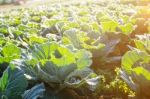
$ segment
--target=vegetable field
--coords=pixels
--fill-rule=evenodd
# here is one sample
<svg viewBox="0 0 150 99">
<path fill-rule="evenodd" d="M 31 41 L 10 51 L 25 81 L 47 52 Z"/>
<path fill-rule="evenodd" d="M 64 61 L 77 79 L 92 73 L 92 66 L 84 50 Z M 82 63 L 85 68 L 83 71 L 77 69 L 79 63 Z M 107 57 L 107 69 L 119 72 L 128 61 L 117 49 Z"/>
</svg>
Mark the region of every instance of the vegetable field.
<svg viewBox="0 0 150 99">
<path fill-rule="evenodd" d="M 29 8 L 21 8 L 0 12 L 0 99 L 150 99 L 150 4 L 149 6 L 150 0 L 90 0 L 76 3 L 69 1 L 65 3 L 55 3 L 48 6 L 40 6 Z"/>
</svg>

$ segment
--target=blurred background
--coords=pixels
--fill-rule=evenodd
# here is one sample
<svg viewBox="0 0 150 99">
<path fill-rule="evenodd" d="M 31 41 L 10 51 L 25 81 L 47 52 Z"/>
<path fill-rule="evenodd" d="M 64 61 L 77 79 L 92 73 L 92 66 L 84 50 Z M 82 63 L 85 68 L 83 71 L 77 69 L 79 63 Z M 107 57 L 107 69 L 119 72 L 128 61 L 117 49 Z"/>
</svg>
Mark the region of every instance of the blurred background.
<svg viewBox="0 0 150 99">
<path fill-rule="evenodd" d="M 66 1 L 72 1 L 70 0 L 0 0 L 0 10 L 6 10 L 19 8 L 28 7 L 32 7 L 42 5 L 47 5 L 51 4 L 58 3 Z"/>
</svg>

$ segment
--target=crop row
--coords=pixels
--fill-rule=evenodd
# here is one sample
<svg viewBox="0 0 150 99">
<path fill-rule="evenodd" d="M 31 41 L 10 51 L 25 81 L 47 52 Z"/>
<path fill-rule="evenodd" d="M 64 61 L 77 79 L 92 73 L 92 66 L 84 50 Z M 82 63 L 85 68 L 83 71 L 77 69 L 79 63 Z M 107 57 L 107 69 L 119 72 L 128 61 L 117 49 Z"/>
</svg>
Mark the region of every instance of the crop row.
<svg viewBox="0 0 150 99">
<path fill-rule="evenodd" d="M 119 98 L 128 99 L 126 98 L 145 99 L 150 98 L 149 92 L 150 92 L 150 39 L 150 24 L 149 20 L 150 16 L 150 9 L 146 6 L 139 6 L 112 1 L 108 2 L 104 1 L 100 3 L 95 3 L 89 2 L 81 4 L 72 4 L 54 5 L 50 7 L 39 7 L 32 9 L 28 8 L 12 10 L 7 12 L 0 13 L 0 87 L 0 99 L 35 99 L 39 98 L 46 99 L 96 99 L 100 98 L 104 99 Z"/>
</svg>

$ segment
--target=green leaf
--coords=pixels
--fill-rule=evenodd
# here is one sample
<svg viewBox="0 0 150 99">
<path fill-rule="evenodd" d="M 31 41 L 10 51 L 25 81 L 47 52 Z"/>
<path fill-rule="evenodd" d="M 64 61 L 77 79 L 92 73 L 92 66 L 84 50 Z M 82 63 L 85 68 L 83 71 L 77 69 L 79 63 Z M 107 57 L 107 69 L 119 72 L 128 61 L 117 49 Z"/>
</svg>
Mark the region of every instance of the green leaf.
<svg viewBox="0 0 150 99">
<path fill-rule="evenodd" d="M 56 19 L 48 19 L 44 21 L 43 25 L 47 26 L 45 27 L 49 27 L 53 26 L 58 22 L 60 21 Z"/>
<path fill-rule="evenodd" d="M 1 92 L 5 91 L 6 86 L 8 83 L 8 73 L 3 72 L 5 73 L 3 75 L 0 79 L 0 90 Z"/>
<path fill-rule="evenodd" d="M 72 30 L 68 30 L 64 32 L 64 37 L 63 37 L 69 44 L 71 42 L 74 46 L 76 48 L 80 49 L 85 48 L 83 49 L 91 50 L 100 49 L 104 47 L 104 44 L 100 43 L 97 43 L 97 40 L 99 39 L 97 39 L 93 37 L 93 39 L 91 36 L 87 36 L 89 35 L 85 32 L 79 31 L 75 29 L 70 29 Z M 92 35 L 96 35 L 96 34 L 92 33 Z M 98 35 L 100 34 L 97 34 L 97 36 Z"/>
<path fill-rule="evenodd" d="M 75 52 L 72 51 L 65 46 L 62 45 L 61 47 L 58 43 L 52 42 L 50 43 L 46 43 L 39 46 L 40 45 L 35 46 L 34 50 L 32 52 L 33 58 L 37 59 L 37 60 L 42 62 L 43 61 L 44 63 L 44 60 L 49 60 L 53 62 L 53 64 L 54 64 L 59 67 L 63 67 L 70 64 L 75 63 L 75 65 L 77 61 L 77 63 L 80 68 L 86 66 L 90 66 L 91 64 L 91 59 L 90 61 L 91 55 L 91 53 L 85 50 L 79 50 Z"/>
<path fill-rule="evenodd" d="M 84 50 L 80 50 L 76 53 L 76 57 L 80 60 L 77 60 L 77 63 L 78 69 L 82 69 L 86 67 L 89 67 L 92 63 L 92 59 L 91 61 L 92 56 L 93 55 L 89 52 L 83 49 Z"/>
<path fill-rule="evenodd" d="M 20 47 L 19 49 L 16 45 L 12 44 L 9 44 L 5 45 L 2 49 L 1 54 L 2 52 L 3 57 L 0 57 L 1 61 L 4 62 L 9 62 L 15 59 L 19 59 L 21 55 L 21 52 Z"/>
<path fill-rule="evenodd" d="M 137 67 L 132 70 L 137 76 L 141 76 L 142 74 L 144 78 L 147 78 L 145 79 L 150 81 L 150 71 L 147 70 L 142 67 Z M 140 78 L 141 77 L 139 77 L 139 78 Z M 142 81 L 143 81 L 143 80 L 142 79 Z"/>
<path fill-rule="evenodd" d="M 146 53 L 138 50 L 134 50 L 132 51 L 128 51 L 122 58 L 122 62 L 121 63 L 122 67 L 127 73 L 131 74 L 133 68 L 136 68 L 136 66 L 140 66 L 140 64 L 144 63 L 148 63 L 150 60 L 150 55 L 149 55 Z"/>
<path fill-rule="evenodd" d="M 73 72 L 66 78 L 65 83 L 69 88 L 83 88 L 82 91 L 84 88 L 82 86 L 86 85 L 86 89 L 87 88 L 90 90 L 94 91 L 95 90 L 97 85 L 98 85 L 100 78 L 101 77 L 97 76 L 96 77 L 92 75 L 96 75 L 92 70 L 88 68 L 83 68 L 85 69 L 77 70 L 76 70 Z"/>
<path fill-rule="evenodd" d="M 21 31 L 25 31 L 28 27 L 25 25 L 21 24 L 16 27 Z"/>
<path fill-rule="evenodd" d="M 122 25 L 119 26 L 122 32 L 127 35 L 131 33 L 134 29 L 134 26 L 130 23 L 126 23 L 128 24 Z"/>
<path fill-rule="evenodd" d="M 101 22 L 103 32 L 116 32 L 116 29 L 118 26 L 119 25 L 118 22 L 111 20 L 109 21 L 107 21 Z"/>
<path fill-rule="evenodd" d="M 34 50 L 32 50 L 32 56 L 37 59 L 39 60 L 42 59 L 50 59 L 51 58 L 51 54 L 54 53 L 55 49 L 56 50 L 58 46 L 58 44 L 54 42 L 50 43 L 45 43 L 40 45 L 36 45 L 34 46 Z"/>
<path fill-rule="evenodd" d="M 16 67 L 17 68 L 13 68 L 9 67 L 4 71 L 3 77 L 2 75 L 2 78 L 0 78 L 0 96 L 1 98 L 5 96 L 6 97 L 9 99 L 20 99 L 21 97 L 21 96 L 25 90 L 28 84 L 28 83 L 24 75 L 24 73 L 21 69 Z"/>
<path fill-rule="evenodd" d="M 1 25 L 0 28 L 0 33 L 6 34 L 10 33 L 8 31 L 8 27 L 4 25 Z"/>
<path fill-rule="evenodd" d="M 81 27 L 81 30 L 87 32 L 91 32 L 92 31 L 92 27 L 94 29 L 92 26 L 86 23 L 82 23 L 80 27 Z"/>
<path fill-rule="evenodd" d="M 10 19 L 8 23 L 10 26 L 16 26 L 20 24 L 21 24 L 21 20 L 17 19 Z"/>
<path fill-rule="evenodd" d="M 142 51 L 148 52 L 149 54 L 150 50 L 150 42 L 149 35 L 145 35 L 147 34 L 143 35 L 137 35 L 138 39 L 134 41 L 137 49 L 140 49 Z"/>
<path fill-rule="evenodd" d="M 41 17 L 39 16 L 34 16 L 30 19 L 36 22 L 40 22 L 41 21 Z"/>
<path fill-rule="evenodd" d="M 0 46 L 6 42 L 6 37 L 5 39 L 4 35 L 0 35 Z"/>
<path fill-rule="evenodd" d="M 33 99 L 42 98 L 45 90 L 44 84 L 43 83 L 41 84 L 36 85 L 30 89 L 25 91 L 22 97 L 24 98 L 22 99 Z"/>
<path fill-rule="evenodd" d="M 48 84 L 52 87 L 55 87 L 55 85 L 52 86 L 51 84 L 54 83 L 63 83 L 63 82 L 67 75 L 68 75 L 76 69 L 76 65 L 74 64 L 65 65 L 64 67 L 59 67 L 56 65 L 51 61 L 47 61 L 44 63 L 40 63 L 35 67 L 36 69 L 34 70 L 37 74 L 39 78 Z"/>
<path fill-rule="evenodd" d="M 40 36 L 35 35 L 31 35 L 30 37 L 29 35 L 29 44 L 31 44 L 31 45 L 35 43 L 39 43 L 39 44 L 43 43 L 47 41 L 47 39 Z"/>
<path fill-rule="evenodd" d="M 77 32 L 79 32 L 75 29 L 71 29 L 64 32 L 64 38 L 66 36 L 73 44 L 76 48 L 81 48 L 80 42 L 81 43 L 79 39 L 81 39 L 77 36 Z"/>
<path fill-rule="evenodd" d="M 95 32 L 99 32 L 100 31 L 98 23 L 94 22 L 90 24 L 92 25 L 92 27 Z"/>
<path fill-rule="evenodd" d="M 40 28 L 40 24 L 33 22 L 29 22 L 27 25 L 28 27 L 33 28 L 39 29 Z"/>
</svg>

